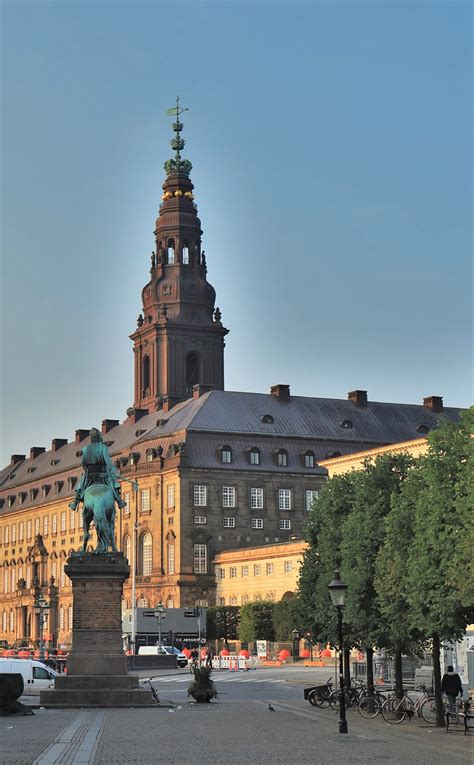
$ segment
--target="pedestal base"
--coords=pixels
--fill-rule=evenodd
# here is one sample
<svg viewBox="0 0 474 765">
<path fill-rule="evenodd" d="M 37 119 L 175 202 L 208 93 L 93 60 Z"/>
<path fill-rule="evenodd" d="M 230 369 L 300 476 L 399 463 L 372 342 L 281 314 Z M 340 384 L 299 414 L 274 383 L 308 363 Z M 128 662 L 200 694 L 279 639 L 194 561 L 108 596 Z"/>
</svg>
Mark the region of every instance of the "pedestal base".
<svg viewBox="0 0 474 765">
<path fill-rule="evenodd" d="M 48 708 L 76 708 L 145 707 L 156 706 L 151 691 L 140 688 L 138 677 L 130 675 L 76 675 L 72 676 L 64 675 L 56 678 L 54 689 L 42 691 L 40 695 L 40 704 Z"/>
</svg>

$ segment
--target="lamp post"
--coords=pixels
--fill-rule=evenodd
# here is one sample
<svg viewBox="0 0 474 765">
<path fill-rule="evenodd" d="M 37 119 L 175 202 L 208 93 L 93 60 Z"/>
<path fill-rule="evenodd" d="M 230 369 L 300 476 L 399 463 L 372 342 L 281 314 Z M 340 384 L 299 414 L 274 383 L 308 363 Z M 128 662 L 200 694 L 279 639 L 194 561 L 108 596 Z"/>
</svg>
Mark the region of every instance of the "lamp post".
<svg viewBox="0 0 474 765">
<path fill-rule="evenodd" d="M 158 628 L 158 636 L 159 634 L 158 644 L 161 652 L 162 639 L 161 632 L 161 627 L 162 621 L 166 614 L 166 610 L 160 601 L 155 608 L 155 616 L 157 620 Z"/>
<path fill-rule="evenodd" d="M 340 580 L 340 571 L 335 570 L 334 574 L 334 578 L 328 586 L 330 592 L 332 603 L 337 610 L 338 624 L 339 660 L 340 688 L 340 709 L 339 732 L 348 734 L 345 705 L 345 695 L 343 661 L 344 648 L 343 641 L 343 625 L 342 614 L 345 603 L 348 586 Z"/>
<path fill-rule="evenodd" d="M 133 524 L 132 545 L 132 552 L 133 562 L 131 566 L 132 580 L 132 626 L 130 642 L 134 655 L 136 652 L 136 639 L 137 625 L 136 594 L 137 555 L 137 534 L 139 526 L 138 519 L 138 498 L 139 486 L 138 481 L 124 478 L 120 476 L 118 479 L 121 482 L 127 482 L 132 486 L 135 496 L 135 519 Z M 120 540 L 120 549 L 122 546 L 122 540 Z M 122 518 L 122 511 L 120 511 L 121 515 Z"/>
<path fill-rule="evenodd" d="M 298 656 L 299 650 L 299 645 L 300 635 L 298 630 L 297 629 L 293 629 L 291 635 L 292 633 L 292 649 L 293 657 Z"/>
<path fill-rule="evenodd" d="M 39 660 L 43 662 L 45 658 L 44 645 L 44 625 L 48 617 L 48 612 L 50 607 L 43 595 L 39 595 L 34 603 L 34 612 L 40 618 L 38 619 L 39 625 L 39 652 L 40 650 Z"/>
</svg>

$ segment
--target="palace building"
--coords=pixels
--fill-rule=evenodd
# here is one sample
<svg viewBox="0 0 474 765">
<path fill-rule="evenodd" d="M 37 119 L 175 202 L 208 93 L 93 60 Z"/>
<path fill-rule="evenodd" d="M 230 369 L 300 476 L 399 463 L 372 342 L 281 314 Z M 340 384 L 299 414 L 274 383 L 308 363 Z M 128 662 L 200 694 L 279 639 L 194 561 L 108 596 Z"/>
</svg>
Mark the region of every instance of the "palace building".
<svg viewBox="0 0 474 765">
<path fill-rule="evenodd" d="M 287 544 L 303 537 L 308 509 L 328 474 L 319 461 L 419 437 L 435 426 L 441 416 L 457 419 L 458 409 L 444 408 L 441 397 L 429 396 L 421 404 L 372 403 L 364 390 L 351 390 L 346 400 L 294 396 L 288 384 L 274 384 L 268 393 L 232 392 L 224 390 L 224 339 L 227 333 L 219 308 L 215 307 L 215 291 L 207 279 L 207 266 L 190 174 L 191 163 L 181 158 L 183 126 L 177 114 L 173 128 L 175 157 L 166 162 L 162 201 L 154 229 L 155 243 L 149 278 L 142 291 L 142 309 L 133 332 L 134 398 L 124 420 L 104 418 L 100 428 L 122 480 L 122 494 L 128 504 L 116 519 L 117 544 L 136 568 L 136 605 L 147 607 L 161 601 L 168 607 L 215 605 L 219 590 L 215 570 L 223 567 L 222 554 L 245 557 L 251 548 L 266 546 L 276 562 Z M 67 508 L 81 472 L 81 452 L 89 440 L 89 428 L 76 430 L 73 439 L 53 438 L 49 448 L 32 446 L 28 454 L 14 454 L 0 476 L 0 639 L 10 642 L 39 639 L 39 621 L 32 604 L 42 594 L 50 605 L 45 637 L 56 646 L 70 644 L 73 594 L 63 568 L 69 553 L 82 547 L 81 515 Z M 125 585 L 125 609 L 131 606 L 131 581 Z M 272 563 L 263 549 L 260 565 Z M 281 589 L 273 588 L 277 600 Z"/>
</svg>

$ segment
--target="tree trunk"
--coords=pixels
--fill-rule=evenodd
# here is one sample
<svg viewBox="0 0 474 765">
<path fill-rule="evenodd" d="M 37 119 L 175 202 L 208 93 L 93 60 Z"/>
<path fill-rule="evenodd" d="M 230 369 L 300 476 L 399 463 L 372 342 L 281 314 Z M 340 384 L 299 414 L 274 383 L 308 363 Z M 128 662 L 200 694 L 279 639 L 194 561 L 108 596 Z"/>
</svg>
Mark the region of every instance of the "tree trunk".
<svg viewBox="0 0 474 765">
<path fill-rule="evenodd" d="M 347 689 L 351 687 L 350 658 L 350 649 L 344 649 L 344 678 L 345 686 Z"/>
<path fill-rule="evenodd" d="M 402 665 L 402 651 L 396 650 L 394 657 L 395 679 L 395 691 L 396 695 L 399 699 L 403 698 L 403 688 Z"/>
<path fill-rule="evenodd" d="M 440 640 L 438 632 L 434 632 L 432 636 L 433 676 L 434 674 L 434 689 L 436 705 L 436 723 L 438 727 L 445 727 L 444 709 L 442 696 L 441 683 L 440 651 Z"/>
<path fill-rule="evenodd" d="M 373 694 L 374 683 L 373 666 L 373 647 L 366 647 L 366 655 L 367 677 L 367 683 L 368 693 L 371 697 Z"/>
</svg>

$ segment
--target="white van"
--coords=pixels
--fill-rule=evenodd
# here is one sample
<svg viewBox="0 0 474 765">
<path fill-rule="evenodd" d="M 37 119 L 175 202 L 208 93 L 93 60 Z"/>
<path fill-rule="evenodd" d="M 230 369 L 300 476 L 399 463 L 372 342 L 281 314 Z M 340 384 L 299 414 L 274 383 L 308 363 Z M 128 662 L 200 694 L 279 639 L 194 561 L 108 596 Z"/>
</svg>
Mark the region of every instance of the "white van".
<svg viewBox="0 0 474 765">
<path fill-rule="evenodd" d="M 23 695 L 39 695 L 41 690 L 45 690 L 54 687 L 54 680 L 58 673 L 41 662 L 36 660 L 11 658 L 0 658 L 0 673 L 18 673 L 23 676 L 24 684 L 24 688 Z"/>
</svg>

